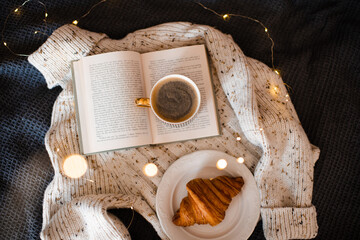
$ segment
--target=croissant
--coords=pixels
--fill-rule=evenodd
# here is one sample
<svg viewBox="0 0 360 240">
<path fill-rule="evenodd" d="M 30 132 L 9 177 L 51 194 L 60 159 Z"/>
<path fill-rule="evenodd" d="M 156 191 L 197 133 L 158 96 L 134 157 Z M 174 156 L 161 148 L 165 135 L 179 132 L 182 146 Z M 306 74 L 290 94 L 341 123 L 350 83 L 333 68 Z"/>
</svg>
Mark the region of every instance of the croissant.
<svg viewBox="0 0 360 240">
<path fill-rule="evenodd" d="M 238 177 L 234 178 L 225 176 L 219 176 L 212 179 L 205 179 L 199 178 L 189 181 L 186 186 L 189 195 L 183 199 L 178 210 L 173 217 L 173 223 L 178 226 L 190 226 L 196 224 L 205 224 L 209 223 L 212 227 L 218 224 L 225 218 L 225 212 L 233 198 L 239 193 L 244 183 L 243 177 Z"/>
</svg>

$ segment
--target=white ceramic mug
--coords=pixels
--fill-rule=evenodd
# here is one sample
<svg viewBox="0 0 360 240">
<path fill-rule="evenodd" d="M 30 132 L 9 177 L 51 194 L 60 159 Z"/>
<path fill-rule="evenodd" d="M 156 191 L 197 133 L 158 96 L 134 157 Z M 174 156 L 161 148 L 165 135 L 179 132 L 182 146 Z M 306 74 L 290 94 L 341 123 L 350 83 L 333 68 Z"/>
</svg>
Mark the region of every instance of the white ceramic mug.
<svg viewBox="0 0 360 240">
<path fill-rule="evenodd" d="M 164 77 L 157 81 L 151 89 L 150 98 L 137 98 L 135 101 L 136 105 L 140 107 L 150 107 L 157 118 L 167 124 L 177 127 L 184 126 L 192 120 L 199 110 L 201 98 L 199 90 L 197 86 L 192 80 L 185 76 L 177 74 L 172 74 Z"/>
</svg>

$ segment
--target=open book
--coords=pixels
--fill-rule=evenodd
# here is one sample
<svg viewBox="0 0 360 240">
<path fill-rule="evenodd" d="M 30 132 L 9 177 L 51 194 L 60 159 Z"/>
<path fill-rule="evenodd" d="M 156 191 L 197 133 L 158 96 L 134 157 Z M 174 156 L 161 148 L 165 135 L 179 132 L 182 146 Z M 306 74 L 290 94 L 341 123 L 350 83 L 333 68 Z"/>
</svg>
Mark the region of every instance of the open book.
<svg viewBox="0 0 360 240">
<path fill-rule="evenodd" d="M 85 57 L 77 61 L 72 62 L 72 68 L 78 126 L 79 133 L 80 149 L 83 154 L 87 154 L 145 145 L 187 140 L 191 139 L 215 136 L 220 134 L 213 89 L 204 45 L 190 46 L 141 54 L 133 51 L 123 51 L 107 53 Z M 143 108 L 135 106 L 134 99 L 142 97 L 149 97 L 152 86 L 161 78 L 170 74 L 179 74 L 187 76 L 195 82 L 201 92 L 201 105 L 199 111 L 192 121 L 184 127 L 176 128 L 167 125 L 157 119 L 150 108 Z"/>
</svg>

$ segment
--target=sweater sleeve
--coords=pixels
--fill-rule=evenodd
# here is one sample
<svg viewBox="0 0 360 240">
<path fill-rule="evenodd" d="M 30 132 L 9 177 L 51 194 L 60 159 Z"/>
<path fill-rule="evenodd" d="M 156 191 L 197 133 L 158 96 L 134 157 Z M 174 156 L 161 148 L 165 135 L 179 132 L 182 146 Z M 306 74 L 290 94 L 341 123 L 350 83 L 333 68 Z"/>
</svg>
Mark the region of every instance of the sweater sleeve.
<svg viewBox="0 0 360 240">
<path fill-rule="evenodd" d="M 305 239 L 314 238 L 317 234 L 318 227 L 316 217 L 316 208 L 312 205 L 313 177 L 314 165 L 319 155 L 319 149 L 311 145 L 302 127 L 282 79 L 267 66 L 259 61 L 244 56 L 240 48 L 228 38 L 217 31 L 209 29 L 206 34 L 210 55 L 219 74 L 219 79 L 226 95 L 239 121 L 240 126 L 247 140 L 262 150 L 262 155 L 256 166 L 254 174 L 260 193 L 261 203 L 261 214 L 264 232 L 266 239 Z"/>
<path fill-rule="evenodd" d="M 316 217 L 316 208 L 312 203 L 313 179 L 314 165 L 319 156 L 320 150 L 310 143 L 303 129 L 281 78 L 262 63 L 253 59 L 248 58 L 249 69 L 252 73 L 253 84 L 258 105 L 259 118 L 259 125 L 261 128 L 258 135 L 262 142 L 263 154 L 256 168 L 254 175 L 260 191 L 261 199 L 261 214 L 263 222 L 264 235 L 268 239 L 304 239 L 313 238 L 316 236 L 318 229 Z"/>
<path fill-rule="evenodd" d="M 53 33 L 40 48 L 28 57 L 28 61 L 40 71 L 45 78 L 48 88 L 52 88 L 60 85 L 63 89 L 69 79 L 64 77 L 69 73 L 71 61 L 77 60 L 84 56 L 88 55 L 91 50 L 95 47 L 100 40 L 106 37 L 106 34 L 91 32 L 69 24 L 56 29 Z"/>
</svg>

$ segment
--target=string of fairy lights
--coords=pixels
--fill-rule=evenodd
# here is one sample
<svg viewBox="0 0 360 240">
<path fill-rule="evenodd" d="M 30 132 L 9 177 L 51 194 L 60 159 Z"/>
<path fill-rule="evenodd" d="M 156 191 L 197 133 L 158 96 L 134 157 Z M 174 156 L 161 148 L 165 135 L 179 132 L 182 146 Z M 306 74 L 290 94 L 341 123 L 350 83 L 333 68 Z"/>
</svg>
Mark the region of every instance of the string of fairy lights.
<svg viewBox="0 0 360 240">
<path fill-rule="evenodd" d="M 19 6 L 15 8 L 9 13 L 5 19 L 1 33 L 2 41 L 4 46 L 13 54 L 17 56 L 26 57 L 30 56 L 27 54 L 17 53 L 12 50 L 9 45 L 7 41 L 5 41 L 5 38 L 4 33 L 7 25 L 8 19 L 9 19 L 11 15 L 18 15 L 22 14 L 23 10 L 23 7 L 28 3 L 34 1 L 32 0 L 27 0 L 24 2 Z M 43 2 L 39 1 L 35 1 L 39 4 L 44 7 L 44 16 L 43 21 L 45 25 L 45 29 L 47 29 L 47 22 L 48 14 L 46 6 Z M 42 31 L 38 30 L 37 30 L 33 32 L 35 33 L 33 34 L 43 34 L 48 35 Z"/>
<path fill-rule="evenodd" d="M 271 63 L 272 69 L 276 74 L 280 75 L 280 69 L 275 68 L 274 61 L 274 49 L 275 45 L 274 41 L 271 36 L 269 30 L 264 23 L 257 19 L 247 16 L 238 14 L 230 13 L 221 14 L 212 9 L 205 6 L 202 3 L 198 2 L 196 3 L 203 8 L 211 12 L 217 16 L 221 18 L 226 22 L 228 22 L 234 17 L 239 17 L 248 20 L 252 21 L 260 25 L 264 30 L 268 39 L 270 40 L 271 44 L 270 48 L 271 54 Z M 1 33 L 2 40 L 3 44 L 12 54 L 23 57 L 28 57 L 28 54 L 18 53 L 14 52 L 10 47 L 9 44 L 5 39 L 4 34 L 9 17 L 13 14 L 17 14 L 18 15 L 22 13 L 22 9 L 27 3 L 32 2 L 36 2 L 42 6 L 44 10 L 44 16 L 43 21 L 45 25 L 45 32 L 38 30 L 34 31 L 34 34 L 42 34 L 48 36 L 46 33 L 47 27 L 47 19 L 49 15 L 45 4 L 38 0 L 26 0 L 19 6 L 13 9 L 7 16 L 4 23 Z M 89 10 L 84 14 L 78 18 L 72 21 L 72 25 L 78 25 L 79 21 L 87 16 L 98 6 L 108 0 L 102 0 L 91 6 Z M 275 86 L 272 86 L 273 92 L 278 96 L 279 88 Z M 289 85 L 284 82 L 284 84 L 287 89 L 292 91 L 292 89 Z M 289 95 L 287 93 L 285 96 L 285 101 L 288 102 Z"/>
<path fill-rule="evenodd" d="M 275 44 L 274 41 L 270 35 L 268 28 L 259 20 L 248 16 L 237 14 L 229 13 L 221 14 L 212 9 L 205 6 L 201 3 L 197 2 L 198 5 L 220 17 L 225 21 L 229 22 L 232 17 L 238 17 L 252 21 L 258 23 L 264 30 L 268 39 L 271 41 L 271 48 L 270 46 L 271 54 L 271 65 L 273 70 L 276 74 L 280 75 L 279 69 L 276 69 L 274 63 L 274 48 Z M 44 16 L 43 21 L 45 25 L 45 29 L 47 30 L 47 19 L 49 15 L 45 4 L 38 0 L 26 0 L 19 6 L 13 9 L 7 16 L 4 22 L 1 34 L 3 45 L 12 53 L 18 56 L 22 56 L 26 57 L 29 56 L 28 54 L 16 53 L 11 49 L 8 43 L 5 39 L 4 33 L 6 28 L 9 17 L 13 14 L 18 15 L 22 13 L 22 8 L 30 2 L 36 2 L 42 6 L 44 10 Z M 71 24 L 78 25 L 79 21 L 87 16 L 99 5 L 107 1 L 108 0 L 102 0 L 91 6 L 87 12 L 77 19 L 73 20 Z M 35 30 L 33 34 L 43 34 L 48 36 L 47 34 L 39 30 Z"/>
<path fill-rule="evenodd" d="M 30 54 L 17 53 L 10 48 L 9 44 L 5 39 L 5 35 L 4 35 L 9 18 L 13 15 L 20 15 L 24 13 L 25 12 L 23 9 L 27 4 L 31 2 L 35 2 L 43 7 L 44 12 L 44 16 L 43 21 L 45 25 L 45 31 L 36 30 L 32 33 L 35 35 L 38 34 L 42 34 L 48 36 L 49 36 L 46 32 L 48 28 L 47 24 L 47 20 L 49 15 L 45 4 L 42 2 L 38 0 L 25 0 L 20 6 L 16 7 L 6 16 L 1 33 L 1 39 L 4 46 L 13 54 L 17 56 L 24 57 L 28 57 L 29 55 Z M 101 0 L 101 1 L 95 4 L 84 14 L 77 19 L 72 21 L 72 24 L 77 25 L 81 19 L 82 19 L 89 15 L 92 11 L 95 8 L 99 5 L 107 1 L 108 0 Z"/>
<path fill-rule="evenodd" d="M 274 41 L 270 35 L 269 30 L 260 20 L 248 16 L 237 14 L 229 13 L 221 14 L 212 9 L 209 8 L 203 5 L 202 3 L 198 2 L 199 5 L 205 9 L 213 13 L 223 19 L 224 21 L 229 22 L 232 17 L 238 17 L 252 21 L 259 24 L 263 29 L 264 27 L 264 32 L 265 32 L 267 37 L 271 42 L 271 48 L 270 46 L 271 52 L 271 63 L 273 71 L 277 74 L 280 75 L 280 70 L 276 69 L 274 63 L 274 48 L 275 44 Z"/>
<path fill-rule="evenodd" d="M 10 16 L 22 14 L 26 11 L 22 10 L 26 4 L 33 1 L 41 5 L 44 10 L 43 21 L 45 25 L 45 32 L 37 30 L 32 34 L 42 34 L 48 36 L 46 33 L 47 29 L 47 20 L 49 16 L 46 6 L 44 3 L 38 0 L 25 0 L 20 6 L 16 7 L 7 15 L 2 28 L 1 35 L 3 45 L 13 54 L 17 56 L 25 57 L 30 56 L 27 54 L 17 53 L 11 49 L 10 43 L 6 41 L 4 33 Z M 62 169 L 65 175 L 71 178 L 79 178 L 84 176 L 88 169 L 88 165 L 85 157 L 79 154 L 73 154 L 73 155 L 66 157 L 63 162 Z M 221 14 L 205 6 L 198 1 L 197 4 L 221 18 L 226 22 L 230 22 L 231 18 L 237 17 L 255 22 L 263 28 L 267 38 L 270 40 L 271 44 L 270 51 L 271 49 L 271 62 L 272 70 L 278 75 L 280 75 L 280 71 L 274 66 L 274 51 L 275 43 L 271 36 L 268 28 L 259 20 L 248 16 L 230 13 Z M 149 177 L 155 177 L 158 173 L 158 169 L 155 163 L 146 163 L 142 170 L 145 175 Z M 107 1 L 108 0 L 101 0 L 95 4 L 84 14 L 78 18 L 72 21 L 72 25 L 78 25 L 79 21 L 87 16 L 99 5 Z M 220 170 L 227 168 L 227 159 L 219 159 L 216 164 L 216 167 Z M 270 93 L 274 96 L 278 96 L 280 93 L 280 88 L 277 86 L 271 86 Z M 239 164 L 243 164 L 245 160 L 242 156 L 236 159 Z M 134 211 L 132 206 L 133 213 L 131 221 L 127 228 L 130 227 L 134 217 Z M 289 102 L 289 95 L 285 94 L 285 101 Z M 262 132 L 264 129 L 260 126 L 256 131 Z M 235 141 L 241 141 L 241 137 L 237 136 Z M 286 88 L 291 89 L 290 86 L 285 83 Z M 93 180 L 85 179 L 90 182 L 94 182 Z M 60 149 L 56 149 L 57 153 Z"/>
</svg>

